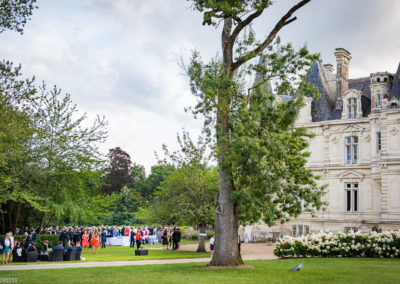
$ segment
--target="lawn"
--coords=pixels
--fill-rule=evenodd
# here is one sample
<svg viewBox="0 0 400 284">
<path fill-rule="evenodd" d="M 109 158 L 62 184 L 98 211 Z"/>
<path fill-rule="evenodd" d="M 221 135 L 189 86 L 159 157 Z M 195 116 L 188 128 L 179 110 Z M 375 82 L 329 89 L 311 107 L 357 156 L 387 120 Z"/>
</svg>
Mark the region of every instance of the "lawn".
<svg viewBox="0 0 400 284">
<path fill-rule="evenodd" d="M 0 278 L 16 277 L 19 283 L 91 283 L 95 282 L 100 283 L 247 283 L 367 283 L 400 283 L 400 259 L 374 259 L 356 258 L 352 259 L 336 258 L 309 258 L 307 259 L 272 260 L 258 261 L 247 261 L 246 264 L 256 267 L 252 269 L 208 269 L 198 268 L 202 263 L 171 264 L 161 265 L 130 266 L 114 267 L 88 268 L 20 271 L 6 271 L 0 272 Z M 299 263 L 303 263 L 303 270 L 296 272 L 292 272 L 288 270 Z"/>
</svg>

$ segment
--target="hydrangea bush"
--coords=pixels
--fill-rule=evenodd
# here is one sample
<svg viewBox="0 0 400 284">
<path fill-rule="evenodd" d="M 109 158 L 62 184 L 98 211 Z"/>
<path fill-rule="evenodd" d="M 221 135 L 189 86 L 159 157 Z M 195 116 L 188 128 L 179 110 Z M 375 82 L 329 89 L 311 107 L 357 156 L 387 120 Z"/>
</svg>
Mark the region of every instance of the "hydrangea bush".
<svg viewBox="0 0 400 284">
<path fill-rule="evenodd" d="M 279 257 L 363 257 L 400 258 L 400 230 L 388 231 L 380 233 L 374 232 L 369 233 L 357 232 L 352 231 L 335 233 L 327 232 L 322 232 L 305 236 L 296 237 L 286 236 L 277 240 L 274 254 Z"/>
</svg>

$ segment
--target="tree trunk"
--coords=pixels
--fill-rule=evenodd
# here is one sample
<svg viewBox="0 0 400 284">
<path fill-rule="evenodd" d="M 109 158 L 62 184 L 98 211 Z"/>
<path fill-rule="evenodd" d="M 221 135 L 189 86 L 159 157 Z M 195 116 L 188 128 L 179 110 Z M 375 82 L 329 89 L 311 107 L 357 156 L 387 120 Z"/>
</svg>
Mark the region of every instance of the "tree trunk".
<svg viewBox="0 0 400 284">
<path fill-rule="evenodd" d="M 238 249 L 238 217 L 233 203 L 231 197 L 234 187 L 232 176 L 232 169 L 227 159 L 229 152 L 228 148 L 229 138 L 229 121 L 230 105 L 232 97 L 228 90 L 222 90 L 218 96 L 217 131 L 218 160 L 219 170 L 219 179 L 220 185 L 216 207 L 215 224 L 215 248 L 213 257 L 210 263 L 211 266 L 238 266 L 244 264 Z M 232 80 L 233 76 L 231 69 L 233 60 L 232 55 L 233 55 L 230 41 L 230 37 L 232 26 L 232 18 L 225 18 L 222 36 L 223 63 L 225 72 L 223 80 L 229 79 Z"/>
<path fill-rule="evenodd" d="M 16 213 L 14 219 L 14 223 L 13 221 L 11 229 L 13 234 L 17 233 L 16 232 L 17 225 L 19 221 L 20 214 L 21 204 L 19 201 L 16 209 Z"/>
<path fill-rule="evenodd" d="M 206 235 L 205 237 L 206 229 L 206 225 L 205 223 L 201 223 L 200 226 L 199 241 L 198 245 L 197 252 L 206 252 L 205 243 Z"/>
<path fill-rule="evenodd" d="M 44 225 L 45 219 L 45 213 L 43 213 L 41 219 L 39 228 L 38 232 L 39 234 L 42 230 Z"/>
</svg>

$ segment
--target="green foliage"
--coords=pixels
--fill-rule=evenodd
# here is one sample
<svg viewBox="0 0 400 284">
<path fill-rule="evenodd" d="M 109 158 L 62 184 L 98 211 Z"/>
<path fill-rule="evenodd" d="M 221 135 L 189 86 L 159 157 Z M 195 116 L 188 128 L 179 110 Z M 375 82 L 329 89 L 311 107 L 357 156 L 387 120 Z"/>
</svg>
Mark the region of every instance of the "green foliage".
<svg viewBox="0 0 400 284">
<path fill-rule="evenodd" d="M 113 195 L 117 198 L 108 209 L 111 213 L 100 219 L 100 223 L 103 224 L 130 225 L 137 223 L 136 217 L 135 219 L 134 214 L 138 209 L 140 202 L 141 198 L 139 193 L 134 190 L 133 188 L 123 187 L 119 193 Z"/>
<path fill-rule="evenodd" d="M 7 30 L 14 30 L 22 34 L 23 33 L 23 29 L 26 23 L 30 18 L 34 9 L 38 7 L 34 5 L 37 0 L 0 0 L 0 33 L 1 33 Z"/>
<path fill-rule="evenodd" d="M 193 52 L 190 64 L 186 69 L 189 76 L 192 93 L 198 98 L 197 103 L 191 110 L 195 116 L 202 114 L 205 119 L 205 131 L 214 141 L 220 169 L 224 172 L 220 190 L 229 190 L 229 199 L 222 202 L 232 202 L 240 222 L 245 223 L 253 223 L 262 219 L 271 226 L 275 221 L 285 222 L 305 211 L 313 213 L 325 207 L 322 197 L 325 192 L 324 187 L 317 184 L 317 178 L 306 168 L 308 141 L 313 137 L 303 128 L 297 128 L 294 124 L 300 109 L 303 105 L 303 96 L 318 97 L 317 91 L 315 87 L 305 82 L 305 75 L 314 61 L 318 59 L 318 54 L 310 54 L 306 46 L 296 50 L 291 43 L 282 44 L 280 38 L 276 36 L 279 30 L 296 19 L 292 14 L 310 0 L 303 0 L 291 8 L 275 26 L 264 40 L 257 40 L 255 32 L 251 27 L 252 21 L 258 17 L 271 5 L 272 1 L 253 0 L 245 1 L 206 1 L 198 0 L 192 1 L 194 9 L 203 13 L 203 24 L 217 24 L 220 20 L 224 22 L 222 33 L 222 58 L 217 57 L 205 64 L 197 51 Z M 291 100 L 287 101 L 280 99 L 282 95 L 291 96 Z M 262 59 L 259 64 L 255 60 L 256 56 Z"/>
<path fill-rule="evenodd" d="M 135 174 L 137 176 L 132 176 L 133 180 L 131 187 L 137 191 L 143 199 L 144 202 L 147 202 L 151 200 L 154 192 L 155 192 L 160 184 L 169 174 L 175 170 L 175 166 L 168 164 L 159 164 L 151 167 L 151 171 L 148 177 L 144 177 L 144 168 L 142 172 L 137 172 L 137 166 L 134 172 L 132 169 L 131 175 Z"/>
<path fill-rule="evenodd" d="M 136 216 L 145 223 L 152 224 L 175 224 L 180 223 L 189 225 L 212 224 L 214 219 L 214 201 L 215 195 L 218 189 L 218 173 L 216 169 L 204 169 L 198 166 L 195 165 L 191 166 L 184 166 L 176 170 L 166 177 L 159 187 L 159 191 L 155 192 L 153 200 L 149 206 L 140 208 L 139 212 Z"/>
<path fill-rule="evenodd" d="M 106 134 L 104 118 L 97 118 L 93 125 L 89 127 L 83 127 L 87 115 L 79 116 L 77 108 L 71 101 L 69 95 L 62 96 L 61 91 L 55 87 L 49 91 L 44 84 L 38 88 L 34 85 L 34 79 L 20 80 L 20 67 L 14 68 L 10 62 L 2 62 L 0 70 L 0 106 L 5 112 L 0 114 L 0 126 L 4 130 L 0 136 L 0 189 L 2 194 L 0 200 L 2 219 L 1 230 L 14 230 L 26 210 L 32 211 L 28 218 L 36 217 L 34 224 L 42 226 L 46 220 L 55 220 L 59 222 L 66 218 L 72 221 L 81 221 L 86 222 L 96 220 L 99 211 L 103 211 L 113 199 L 105 196 L 99 198 L 98 191 L 101 181 L 103 160 L 98 150 L 98 144 L 104 141 Z"/>
</svg>

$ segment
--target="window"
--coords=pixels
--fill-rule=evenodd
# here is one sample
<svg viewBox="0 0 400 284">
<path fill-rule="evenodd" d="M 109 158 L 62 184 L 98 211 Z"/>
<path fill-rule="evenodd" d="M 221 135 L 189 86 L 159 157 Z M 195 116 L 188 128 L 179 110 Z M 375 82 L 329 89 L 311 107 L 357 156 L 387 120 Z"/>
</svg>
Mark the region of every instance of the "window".
<svg viewBox="0 0 400 284">
<path fill-rule="evenodd" d="M 358 137 L 354 136 L 352 137 L 347 137 L 346 139 L 346 143 L 345 147 L 346 151 L 346 164 L 357 164 L 358 162 Z"/>
<path fill-rule="evenodd" d="M 297 226 L 295 225 L 293 225 L 292 228 L 292 236 L 296 236 L 296 230 Z"/>
<path fill-rule="evenodd" d="M 381 132 L 377 132 L 377 151 L 380 152 L 381 150 Z"/>
<path fill-rule="evenodd" d="M 382 95 L 380 94 L 377 95 L 376 107 L 381 107 L 382 103 Z"/>
<path fill-rule="evenodd" d="M 352 232 L 357 232 L 358 230 L 358 228 L 356 227 L 345 227 L 344 230 L 345 232 L 354 231 Z"/>
<path fill-rule="evenodd" d="M 348 118 L 356 118 L 357 114 L 357 98 L 352 98 L 348 99 Z"/>
<path fill-rule="evenodd" d="M 303 225 L 298 225 L 298 228 L 299 236 L 302 236 L 303 234 Z"/>
<path fill-rule="evenodd" d="M 346 183 L 345 186 L 345 208 L 347 212 L 358 212 L 358 204 L 359 198 L 358 183 Z"/>
<path fill-rule="evenodd" d="M 309 226 L 307 225 L 303 226 L 305 227 L 305 235 L 308 235 L 309 233 Z"/>
</svg>

